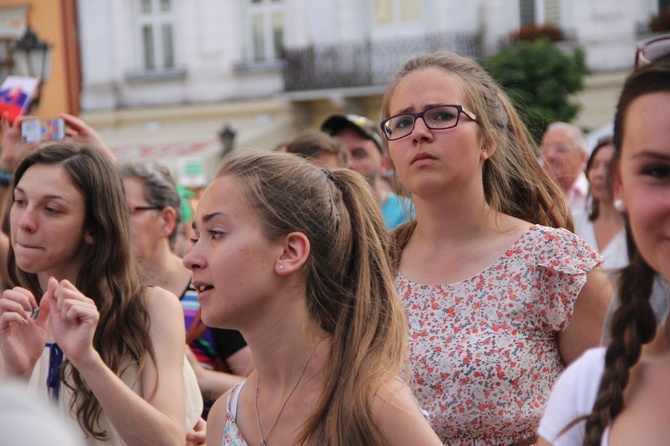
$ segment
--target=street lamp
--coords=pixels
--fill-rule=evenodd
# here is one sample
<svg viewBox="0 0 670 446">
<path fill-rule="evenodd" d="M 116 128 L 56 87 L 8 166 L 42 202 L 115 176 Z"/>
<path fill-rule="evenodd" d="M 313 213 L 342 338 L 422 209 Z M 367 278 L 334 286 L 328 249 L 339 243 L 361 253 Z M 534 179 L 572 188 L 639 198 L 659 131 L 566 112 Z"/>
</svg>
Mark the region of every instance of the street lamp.
<svg viewBox="0 0 670 446">
<path fill-rule="evenodd" d="M 51 46 L 38 38 L 28 26 L 23 36 L 12 45 L 11 51 L 16 73 L 21 76 L 33 77 L 39 80 L 37 91 L 29 106 L 29 110 L 38 105 L 41 97 L 41 89 L 44 82 L 48 79 L 50 72 L 52 51 Z"/>
<path fill-rule="evenodd" d="M 236 134 L 235 130 L 228 125 L 230 124 L 225 124 L 224 128 L 218 133 L 220 139 L 222 144 L 221 158 L 223 158 L 227 155 L 233 150 L 234 146 L 234 141 Z"/>
</svg>

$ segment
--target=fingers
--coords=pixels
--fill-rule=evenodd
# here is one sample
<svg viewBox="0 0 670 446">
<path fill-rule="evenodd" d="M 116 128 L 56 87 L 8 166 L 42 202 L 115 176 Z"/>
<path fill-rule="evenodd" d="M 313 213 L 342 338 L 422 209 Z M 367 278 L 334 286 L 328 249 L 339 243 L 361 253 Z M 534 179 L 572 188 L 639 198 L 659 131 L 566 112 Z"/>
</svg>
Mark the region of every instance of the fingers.
<svg viewBox="0 0 670 446">
<path fill-rule="evenodd" d="M 60 283 L 52 277 L 49 281 L 47 291 L 44 297 L 50 297 L 51 301 L 51 307 L 54 311 L 54 315 L 59 315 L 63 319 L 75 323 L 89 323 L 95 326 L 100 316 L 94 301 L 84 295 L 68 280 L 62 280 Z"/>
<path fill-rule="evenodd" d="M 66 113 L 62 113 L 58 116 L 62 118 L 66 124 L 66 133 L 68 137 L 86 136 L 92 133 L 92 129 L 82 120 L 75 116 Z"/>
<path fill-rule="evenodd" d="M 207 424 L 205 420 L 201 417 L 196 424 L 194 428 L 187 436 L 187 446 L 196 445 L 204 445 L 206 441 L 206 428 Z"/>
<path fill-rule="evenodd" d="M 12 322 L 27 323 L 28 319 L 33 319 L 34 310 L 38 308 L 36 300 L 31 292 L 24 288 L 18 287 L 4 291 L 0 300 L 0 314 L 5 322 Z"/>
</svg>

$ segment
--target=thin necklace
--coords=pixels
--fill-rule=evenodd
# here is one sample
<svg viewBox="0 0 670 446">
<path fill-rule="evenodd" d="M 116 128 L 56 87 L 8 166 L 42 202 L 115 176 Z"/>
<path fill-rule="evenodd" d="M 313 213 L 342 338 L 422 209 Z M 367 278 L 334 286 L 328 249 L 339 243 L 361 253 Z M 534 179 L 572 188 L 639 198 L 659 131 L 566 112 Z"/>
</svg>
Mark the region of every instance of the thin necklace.
<svg viewBox="0 0 670 446">
<path fill-rule="evenodd" d="M 261 439 L 260 446 L 267 446 L 267 441 L 272 434 L 289 400 L 297 388 L 305 372 L 308 365 L 315 353 L 318 346 L 324 338 L 322 337 L 315 345 L 302 370 L 294 386 L 282 406 L 270 430 L 265 438 L 263 436 L 260 419 L 258 403 L 260 375 L 257 373 L 257 380 L 255 398 L 255 409 L 259 433 Z"/>
</svg>

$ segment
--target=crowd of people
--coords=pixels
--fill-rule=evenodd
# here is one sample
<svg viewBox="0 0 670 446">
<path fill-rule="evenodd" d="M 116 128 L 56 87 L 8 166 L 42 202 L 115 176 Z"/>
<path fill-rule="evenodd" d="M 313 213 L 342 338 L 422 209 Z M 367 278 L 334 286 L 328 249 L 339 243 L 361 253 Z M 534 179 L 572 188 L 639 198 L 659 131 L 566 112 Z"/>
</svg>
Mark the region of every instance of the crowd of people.
<svg viewBox="0 0 670 446">
<path fill-rule="evenodd" d="M 667 280 L 670 276 L 669 133 L 670 58 L 656 47 L 639 47 L 639 64 L 626 80 L 614 119 L 614 134 L 589 148 L 578 126 L 553 122 L 537 147 L 505 92 L 475 61 L 447 52 L 424 54 L 407 61 L 390 80 L 382 100 L 380 125 L 361 115 L 334 115 L 276 150 L 226 158 L 191 210 L 166 167 L 150 162 L 119 163 L 96 131 L 74 116 L 65 115 L 68 139 L 35 147 L 20 142 L 21 116 L 12 123 L 3 115 L 0 168 L 11 181 L 0 182 L 6 227 L 0 235 L 0 276 L 6 289 L 0 299 L 0 371 L 25 385 L 27 407 L 37 416 L 41 409 L 30 393 L 55 405 L 62 416 L 44 415 L 63 436 L 76 432 L 87 445 L 442 445 L 558 445 L 664 444 L 670 433 L 664 414 L 669 342 Z M 190 249 L 179 249 L 184 224 L 189 225 Z"/>
</svg>

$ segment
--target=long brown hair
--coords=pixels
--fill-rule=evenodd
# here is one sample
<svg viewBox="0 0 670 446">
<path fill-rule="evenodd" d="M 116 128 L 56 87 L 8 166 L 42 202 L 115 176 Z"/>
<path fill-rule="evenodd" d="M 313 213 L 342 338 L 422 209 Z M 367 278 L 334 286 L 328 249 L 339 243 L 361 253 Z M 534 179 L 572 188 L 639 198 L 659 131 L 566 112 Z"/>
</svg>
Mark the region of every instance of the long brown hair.
<svg viewBox="0 0 670 446">
<path fill-rule="evenodd" d="M 398 374 L 405 363 L 407 330 L 404 312 L 395 290 L 393 276 L 387 258 L 389 240 L 378 206 L 367 183 L 361 176 L 346 169 L 323 171 L 298 156 L 272 153 L 262 153 L 230 159 L 220 169 L 216 177 L 231 176 L 241 182 L 240 195 L 259 214 L 266 236 L 273 241 L 292 232 L 301 232 L 309 239 L 311 250 L 305 265 L 306 297 L 310 316 L 332 337 L 331 350 L 324 373 L 324 387 L 312 416 L 304 425 L 299 444 L 326 445 L 382 445 L 386 443 L 371 415 L 372 400 L 382 384 Z"/>
<path fill-rule="evenodd" d="M 66 143 L 59 143 L 44 147 L 28 155 L 19 165 L 14 176 L 14 188 L 18 184 L 25 172 L 33 165 L 59 165 L 63 167 L 75 188 L 83 195 L 85 206 L 84 230 L 91 235 L 93 242 L 86 250 L 75 285 L 83 294 L 94 300 L 100 315 L 99 321 L 94 334 L 93 345 L 109 368 L 120 377 L 131 364 L 138 364 L 138 378 L 144 368 L 146 354 L 155 362 L 155 355 L 149 334 L 150 320 L 144 301 L 144 289 L 141 285 L 131 253 L 128 210 L 122 182 L 114 164 L 98 150 Z M 60 380 L 73 392 L 71 407 L 80 425 L 87 433 L 100 440 L 108 438 L 106 432 L 100 429 L 99 422 L 102 409 L 97 399 L 75 368 L 66 359 L 59 369 Z M 39 299 L 43 293 L 36 275 L 21 270 L 17 264 L 13 250 L 10 246 L 8 261 L 9 276 L 13 282 L 28 289 Z"/>
<path fill-rule="evenodd" d="M 604 429 L 623 411 L 624 401 L 624 391 L 629 381 L 631 368 L 639 361 L 643 345 L 651 341 L 655 337 L 657 323 L 650 302 L 655 272 L 639 251 L 628 224 L 626 225 L 628 252 L 630 264 L 622 270 L 618 288 L 620 305 L 614 314 L 611 329 L 611 340 L 605 355 L 605 368 L 591 415 L 587 416 L 584 442 L 585 446 L 600 446 Z M 613 161 L 615 168 L 620 168 L 622 144 L 625 131 L 626 115 L 631 103 L 640 96 L 653 93 L 670 91 L 670 57 L 665 57 L 630 74 L 625 83 L 617 107 L 614 124 L 614 138 L 615 153 Z"/>
<path fill-rule="evenodd" d="M 473 60 L 447 52 L 437 52 L 418 56 L 408 61 L 391 79 L 382 100 L 382 120 L 390 116 L 389 104 L 397 86 L 404 77 L 415 71 L 428 68 L 437 68 L 457 76 L 463 89 L 466 103 L 477 117 L 480 138 L 484 146 L 495 147 L 493 154 L 483 163 L 483 184 L 486 201 L 493 210 L 533 223 L 553 227 L 561 227 L 572 230 L 573 226 L 571 214 L 564 195 L 556 182 L 550 178 L 537 159 L 537 150 L 528 131 L 507 96 L 493 79 Z M 399 260 L 398 256 L 409 239 L 417 222 L 413 221 L 400 226 L 395 232 L 396 245 L 393 252 L 396 265 Z M 388 151 L 388 141 L 384 144 Z"/>
</svg>

